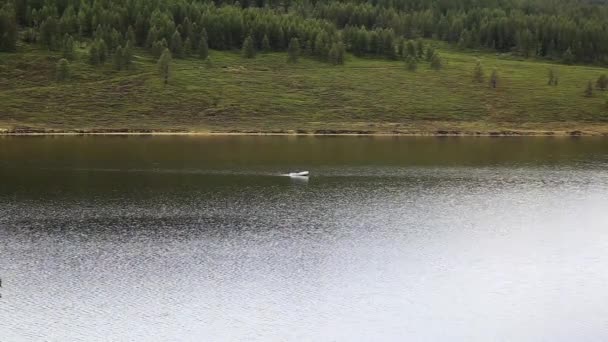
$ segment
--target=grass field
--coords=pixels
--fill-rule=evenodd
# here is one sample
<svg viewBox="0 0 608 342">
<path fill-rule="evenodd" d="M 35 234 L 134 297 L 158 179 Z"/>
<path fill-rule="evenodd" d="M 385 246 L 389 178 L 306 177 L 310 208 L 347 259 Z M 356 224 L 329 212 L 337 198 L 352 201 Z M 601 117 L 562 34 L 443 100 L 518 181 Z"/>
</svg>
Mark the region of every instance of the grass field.
<svg viewBox="0 0 608 342">
<path fill-rule="evenodd" d="M 608 70 L 595 67 L 558 65 L 537 61 L 521 61 L 494 54 L 453 51 L 443 44 L 438 47 L 446 65 L 439 71 L 431 70 L 426 62 L 421 62 L 416 72 L 407 71 L 403 62 L 348 57 L 345 66 L 333 66 L 303 57 L 297 65 L 288 64 L 284 53 L 259 54 L 255 59 L 243 59 L 238 52 L 211 52 L 211 65 L 197 59 L 174 59 L 172 77 L 168 86 L 162 84 L 155 61 L 143 50 L 136 51 L 135 69 L 128 71 L 114 71 L 110 62 L 98 68 L 86 63 L 86 50 L 79 50 L 79 58 L 70 63 L 72 78 L 66 82 L 54 81 L 55 64 L 60 55 L 29 45 L 21 45 L 17 53 L 0 53 L 0 130 L 133 130 L 217 132 L 362 132 L 434 134 L 438 131 L 480 133 L 515 131 L 526 133 L 558 132 L 608 133 L 608 92 L 595 91 L 592 98 L 583 95 L 586 84 Z M 492 69 L 497 67 L 500 77 L 498 89 L 491 89 L 487 81 L 480 85 L 471 81 L 476 58 L 481 58 L 487 79 Z M 550 67 L 557 68 L 560 79 L 558 86 L 547 86 L 547 74 Z"/>
</svg>

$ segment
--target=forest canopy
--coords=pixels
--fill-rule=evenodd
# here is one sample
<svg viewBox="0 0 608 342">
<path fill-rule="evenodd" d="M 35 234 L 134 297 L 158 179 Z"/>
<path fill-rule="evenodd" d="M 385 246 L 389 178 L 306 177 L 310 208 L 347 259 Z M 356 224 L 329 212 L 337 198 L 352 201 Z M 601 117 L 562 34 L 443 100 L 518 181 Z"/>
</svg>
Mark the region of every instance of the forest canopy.
<svg viewBox="0 0 608 342">
<path fill-rule="evenodd" d="M 407 42 L 418 38 L 443 40 L 463 48 L 486 48 L 531 57 L 561 59 L 565 62 L 608 64 L 608 3 L 603 1 L 547 0 L 375 0 L 369 1 L 351 0 L 335 1 L 249 0 L 233 1 L 158 0 L 0 0 L 0 51 L 15 51 L 19 39 L 42 44 L 52 50 L 60 50 L 69 37 L 94 40 L 97 48 L 107 49 L 108 54 L 127 44 L 147 48 L 159 55 L 165 48 L 169 48 L 175 57 L 208 48 L 220 50 L 241 49 L 246 38 L 252 38 L 255 49 L 264 50 L 286 51 L 293 38 L 297 38 L 301 52 L 329 62 L 332 49 L 344 49 L 357 55 L 375 56 L 392 59 L 401 57 L 407 58 Z"/>
</svg>

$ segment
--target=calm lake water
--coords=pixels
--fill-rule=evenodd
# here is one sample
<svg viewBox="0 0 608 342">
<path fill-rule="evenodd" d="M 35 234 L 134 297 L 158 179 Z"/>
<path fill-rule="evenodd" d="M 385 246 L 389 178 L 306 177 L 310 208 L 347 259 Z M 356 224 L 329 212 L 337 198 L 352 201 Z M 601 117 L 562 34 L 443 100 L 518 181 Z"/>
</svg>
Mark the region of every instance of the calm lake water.
<svg viewBox="0 0 608 342">
<path fill-rule="evenodd" d="M 604 341 L 608 339 L 608 139 L 582 138 L 206 137 L 0 137 L 0 341 L 320 341 L 491 340 Z M 309 181 L 281 176 L 287 171 L 304 169 L 312 172 Z"/>
</svg>

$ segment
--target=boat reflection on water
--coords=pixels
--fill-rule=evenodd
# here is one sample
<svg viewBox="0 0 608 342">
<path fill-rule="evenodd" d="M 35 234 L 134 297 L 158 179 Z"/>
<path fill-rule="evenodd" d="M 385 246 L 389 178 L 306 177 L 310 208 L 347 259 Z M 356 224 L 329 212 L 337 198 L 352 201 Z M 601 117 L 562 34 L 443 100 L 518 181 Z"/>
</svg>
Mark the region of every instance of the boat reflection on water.
<svg viewBox="0 0 608 342">
<path fill-rule="evenodd" d="M 301 184 L 307 184 L 309 181 L 309 177 L 307 176 L 290 176 L 290 179 L 292 183 Z"/>
</svg>

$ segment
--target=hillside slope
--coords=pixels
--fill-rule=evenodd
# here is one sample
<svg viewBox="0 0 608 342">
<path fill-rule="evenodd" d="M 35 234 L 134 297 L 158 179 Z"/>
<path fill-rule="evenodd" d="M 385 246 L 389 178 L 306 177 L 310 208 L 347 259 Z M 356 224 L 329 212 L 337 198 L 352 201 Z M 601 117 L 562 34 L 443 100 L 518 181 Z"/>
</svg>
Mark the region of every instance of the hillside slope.
<svg viewBox="0 0 608 342">
<path fill-rule="evenodd" d="M 608 132 L 608 93 L 595 90 L 592 97 L 583 96 L 586 85 L 608 70 L 596 67 L 554 65 L 543 62 L 514 60 L 495 54 L 465 53 L 437 43 L 445 64 L 442 70 L 431 70 L 427 62 L 420 62 L 415 72 L 408 71 L 402 61 L 357 58 L 349 55 L 345 65 L 334 66 L 303 57 L 297 64 L 288 64 L 284 53 L 258 54 L 255 59 L 243 59 L 238 52 L 211 51 L 211 64 L 195 59 L 173 59 L 172 77 L 168 85 L 163 85 L 155 62 L 146 51 L 137 50 L 134 70 L 114 71 L 110 63 L 100 67 L 92 67 L 86 61 L 85 50 L 80 50 L 78 58 L 70 64 L 71 79 L 61 82 L 55 80 L 55 65 L 60 55 L 29 45 L 20 45 L 18 53 L 0 53 L 0 129 L 14 131 L 51 130 L 57 131 L 98 130 L 229 132 L 314 132 L 421 133 L 517 131 L 532 133 L 545 131 L 599 133 Z M 473 83 L 473 71 L 477 58 L 481 59 L 485 74 L 484 83 Z M 547 86 L 547 75 L 550 68 L 558 70 L 559 86 Z M 495 67 L 500 79 L 496 89 L 489 87 L 489 75 Z"/>
</svg>

